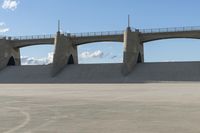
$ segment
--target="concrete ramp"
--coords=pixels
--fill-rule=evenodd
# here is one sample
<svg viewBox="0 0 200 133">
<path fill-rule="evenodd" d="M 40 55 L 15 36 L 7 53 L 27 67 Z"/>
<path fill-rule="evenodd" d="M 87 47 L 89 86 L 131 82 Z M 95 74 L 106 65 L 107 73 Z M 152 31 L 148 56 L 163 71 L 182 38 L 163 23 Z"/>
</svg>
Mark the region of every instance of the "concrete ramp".
<svg viewBox="0 0 200 133">
<path fill-rule="evenodd" d="M 130 75 L 124 77 L 121 73 L 122 64 L 91 64 L 69 65 L 63 69 L 64 70 L 54 78 L 51 77 L 50 72 L 52 65 L 44 66 L 12 66 L 8 67 L 0 72 L 0 83 L 142 83 L 157 82 L 180 81 L 200 81 L 200 62 L 170 62 L 168 63 L 146 63 L 138 64 Z"/>
</svg>

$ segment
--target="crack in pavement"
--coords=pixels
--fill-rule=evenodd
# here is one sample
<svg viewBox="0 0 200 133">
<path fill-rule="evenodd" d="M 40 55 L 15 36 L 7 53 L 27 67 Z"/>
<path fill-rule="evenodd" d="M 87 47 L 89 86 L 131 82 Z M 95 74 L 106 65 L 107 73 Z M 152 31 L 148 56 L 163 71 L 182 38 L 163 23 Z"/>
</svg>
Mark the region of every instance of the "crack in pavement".
<svg viewBox="0 0 200 133">
<path fill-rule="evenodd" d="M 3 132 L 4 133 L 13 133 L 18 130 L 24 127 L 30 122 L 31 118 L 29 113 L 24 111 L 25 110 L 23 110 L 19 108 L 7 107 L 7 109 L 19 111 L 21 114 L 25 116 L 25 120 L 23 121 L 24 122 L 19 125 L 7 131 Z"/>
</svg>

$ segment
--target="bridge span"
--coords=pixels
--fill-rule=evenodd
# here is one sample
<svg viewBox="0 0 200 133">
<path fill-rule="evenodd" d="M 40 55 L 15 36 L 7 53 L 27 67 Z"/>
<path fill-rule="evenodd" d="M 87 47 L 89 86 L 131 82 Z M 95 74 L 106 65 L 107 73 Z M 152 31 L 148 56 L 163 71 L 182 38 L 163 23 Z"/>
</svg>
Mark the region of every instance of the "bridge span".
<svg viewBox="0 0 200 133">
<path fill-rule="evenodd" d="M 140 36 L 142 43 L 146 43 L 147 42 L 159 40 L 166 39 L 183 38 L 196 39 L 200 39 L 200 27 L 177 27 L 175 28 L 168 28 L 148 29 L 140 30 L 141 36 Z"/>
<path fill-rule="evenodd" d="M 58 30 L 57 34 L 29 36 L 9 37 L 0 37 L 0 61 L 1 61 L 0 65 L 0 69 L 2 69 L 9 65 L 20 65 L 20 48 L 35 45 L 55 45 L 55 50 L 53 62 L 52 67 L 52 76 L 54 76 L 60 72 L 65 65 L 72 64 L 78 64 L 77 46 L 95 42 L 124 42 L 124 52 L 122 69 L 122 73 L 125 75 L 129 74 L 133 69 L 137 63 L 141 63 L 144 62 L 144 55 L 143 44 L 152 41 L 160 40 L 164 39 L 183 38 L 200 39 L 200 27 L 183 27 L 169 28 L 147 29 L 136 29 L 128 27 L 123 31 L 115 31 L 99 32 L 77 33 L 76 34 L 72 33 L 60 33 Z"/>
</svg>

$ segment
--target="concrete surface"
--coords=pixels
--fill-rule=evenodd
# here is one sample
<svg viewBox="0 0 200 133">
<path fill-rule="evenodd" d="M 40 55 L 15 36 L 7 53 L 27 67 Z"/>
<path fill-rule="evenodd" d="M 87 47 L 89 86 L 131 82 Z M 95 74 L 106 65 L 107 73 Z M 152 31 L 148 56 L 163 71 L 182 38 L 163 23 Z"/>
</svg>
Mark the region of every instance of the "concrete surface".
<svg viewBox="0 0 200 133">
<path fill-rule="evenodd" d="M 34 36 L 14 37 L 8 37 L 0 38 L 0 70 L 1 70 L 7 67 L 11 59 L 12 60 L 12 65 L 21 65 L 20 60 L 20 53 L 19 48 L 35 45 L 47 45 L 45 44 L 55 45 L 53 61 L 53 65 L 52 70 L 48 73 L 50 73 L 52 77 L 54 77 L 60 72 L 61 72 L 65 65 L 72 64 L 78 64 L 78 59 L 77 46 L 80 45 L 88 43 L 99 42 L 109 41 L 114 42 L 123 42 L 123 33 L 113 32 L 100 32 L 86 33 L 76 34 L 71 36 L 69 32 L 69 34 L 62 34 L 58 31 L 55 37 L 52 35 Z"/>
<path fill-rule="evenodd" d="M 56 85 L 14 85 L 0 85 L 0 132 L 3 133 L 199 133 L 200 131 L 200 83 L 172 83 L 174 84 L 165 83 L 161 84 L 120 84 L 116 85 L 108 84 L 92 84 L 94 85 L 80 84 L 74 85 L 70 84 Z"/>
<path fill-rule="evenodd" d="M 126 76 L 132 72 L 135 68 L 138 63 L 143 63 L 144 61 L 143 50 L 143 44 L 141 44 L 140 33 L 138 29 L 136 32 L 132 32 L 130 27 L 128 27 L 124 33 L 124 45 L 123 58 L 123 62 L 122 73 L 125 77 Z"/>
<path fill-rule="evenodd" d="M 143 63 L 136 65 L 136 66 L 132 73 L 127 76 L 122 75 L 121 70 L 123 64 L 90 64 L 70 65 L 66 66 L 56 77 L 52 78 L 50 74 L 51 69 L 51 65 L 45 66 L 12 66 L 8 67 L 0 72 L 0 83 L 147 83 L 168 82 L 172 82 L 176 81 L 183 82 L 181 81 L 194 82 L 200 82 L 200 62 L 169 62 L 167 63 Z"/>
<path fill-rule="evenodd" d="M 0 70 L 1 70 L 5 68 L 6 68 L 9 63 L 10 59 L 12 59 L 12 57 L 15 61 L 15 65 L 20 65 L 20 52 L 18 48 L 14 48 L 10 45 L 10 41 L 4 39 L 0 39 Z"/>
<path fill-rule="evenodd" d="M 61 34 L 59 30 L 55 37 L 52 35 L 33 36 L 15 37 L 6 37 L 0 38 L 0 71 L 10 65 L 20 65 L 20 52 L 19 48 L 35 45 L 54 44 L 55 45 L 52 70 L 49 72 L 53 78 L 54 77 L 61 72 L 66 65 L 71 64 L 78 64 L 78 60 L 77 47 L 78 45 L 82 45 L 87 43 L 102 42 L 108 41 L 115 42 L 124 42 L 124 46 L 123 65 L 119 71 L 125 76 L 130 74 L 135 68 L 138 63 L 144 63 L 144 53 L 143 44 L 147 42 L 159 40 L 163 39 L 180 38 L 187 38 L 200 39 L 200 30 L 195 27 L 170 28 L 160 29 L 132 29 L 128 26 L 124 32 L 92 32 L 76 34 L 71 34 L 69 33 L 65 34 Z"/>
<path fill-rule="evenodd" d="M 78 64 L 78 58 L 77 47 L 74 47 L 72 42 L 69 38 L 64 36 L 64 34 L 60 34 L 60 32 L 57 32 L 57 34 L 55 40 L 55 50 L 53 58 L 53 66 L 51 71 L 51 75 L 54 77 L 55 76 L 60 72 L 61 72 L 62 69 L 69 64 Z"/>
</svg>

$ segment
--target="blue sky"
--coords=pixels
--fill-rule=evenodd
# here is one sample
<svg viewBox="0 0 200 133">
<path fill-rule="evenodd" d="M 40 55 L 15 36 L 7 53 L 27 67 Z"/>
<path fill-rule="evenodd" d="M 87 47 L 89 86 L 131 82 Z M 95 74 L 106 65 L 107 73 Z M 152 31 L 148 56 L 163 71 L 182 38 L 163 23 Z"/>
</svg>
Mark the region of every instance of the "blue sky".
<svg viewBox="0 0 200 133">
<path fill-rule="evenodd" d="M 62 31 L 69 32 L 83 32 L 124 30 L 127 25 L 127 15 L 130 14 L 131 18 L 131 26 L 137 28 L 145 29 L 146 28 L 155 28 L 189 26 L 200 26 L 200 18 L 199 14 L 200 10 L 199 6 L 200 2 L 199 0 L 154 0 L 152 1 L 146 0 L 75 0 L 0 0 L 1 7 L 0 12 L 0 30 L 2 27 L 10 30 L 7 32 L 0 32 L 0 35 L 16 36 L 23 35 L 54 34 L 57 30 L 57 20 L 61 19 Z M 200 60 L 200 40 L 184 39 L 174 39 L 172 40 L 167 40 L 157 41 L 145 44 L 145 62 L 166 61 L 187 61 Z M 104 42 L 106 43 L 87 44 L 78 48 L 79 52 L 79 61 L 82 63 L 105 62 L 122 62 L 122 57 L 123 47 L 122 43 L 112 43 Z M 44 58 L 48 56 L 48 53 L 53 52 L 53 46 L 35 46 L 21 49 L 22 56 L 34 57 L 37 58 Z M 5 8 L 2 4 L 6 1 L 17 2 L 13 6 Z M 101 56 L 95 56 L 95 54 L 99 55 Z"/>
</svg>

